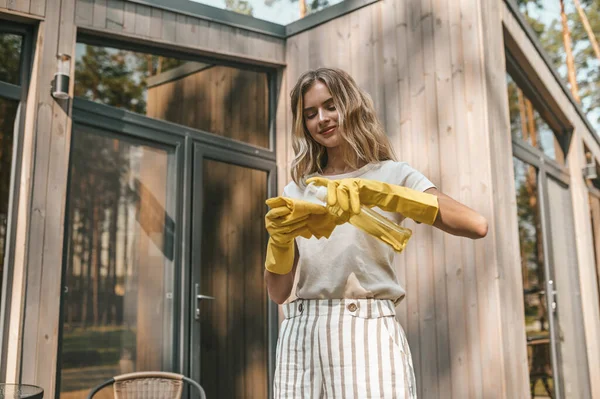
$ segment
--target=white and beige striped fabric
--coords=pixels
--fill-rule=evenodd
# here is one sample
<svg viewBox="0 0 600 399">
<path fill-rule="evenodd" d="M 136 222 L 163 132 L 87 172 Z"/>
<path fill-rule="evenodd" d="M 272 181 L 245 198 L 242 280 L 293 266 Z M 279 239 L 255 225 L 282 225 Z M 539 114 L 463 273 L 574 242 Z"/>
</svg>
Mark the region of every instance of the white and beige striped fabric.
<svg viewBox="0 0 600 399">
<path fill-rule="evenodd" d="M 395 308 L 392 301 L 371 299 L 305 300 L 299 299 L 283 306 L 285 319 L 281 324 L 277 350 L 274 394 L 275 398 L 352 398 L 356 399 L 377 398 L 416 399 L 416 387 L 410 351 L 402 328 L 395 318 Z"/>
</svg>

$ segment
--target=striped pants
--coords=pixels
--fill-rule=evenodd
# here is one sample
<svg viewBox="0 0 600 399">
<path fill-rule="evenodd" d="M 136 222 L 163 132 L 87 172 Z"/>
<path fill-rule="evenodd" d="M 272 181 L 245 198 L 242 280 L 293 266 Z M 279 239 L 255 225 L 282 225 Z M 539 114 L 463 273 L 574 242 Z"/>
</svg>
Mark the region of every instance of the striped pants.
<svg viewBox="0 0 600 399">
<path fill-rule="evenodd" d="M 392 301 L 369 299 L 319 300 L 299 300 L 283 305 L 285 319 L 281 326 L 277 347 L 274 398 L 352 398 L 356 399 L 379 398 L 416 399 L 416 387 L 410 351 L 402 328 L 395 318 L 395 308 Z"/>
</svg>

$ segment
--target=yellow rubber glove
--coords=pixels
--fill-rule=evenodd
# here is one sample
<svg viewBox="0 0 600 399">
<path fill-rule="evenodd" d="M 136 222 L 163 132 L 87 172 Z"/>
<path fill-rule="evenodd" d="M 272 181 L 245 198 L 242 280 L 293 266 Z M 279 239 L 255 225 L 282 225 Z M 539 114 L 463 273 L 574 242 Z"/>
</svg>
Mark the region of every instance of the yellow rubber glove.
<svg viewBox="0 0 600 399">
<path fill-rule="evenodd" d="M 359 214 L 361 204 L 370 207 L 376 206 L 386 211 L 399 213 L 420 223 L 431 225 L 435 222 L 439 208 L 437 196 L 396 185 L 371 180 L 356 178 L 349 178 L 338 180 L 331 180 L 321 177 L 314 177 L 307 180 L 307 184 L 313 183 L 317 185 L 327 187 L 328 196 L 326 201 L 331 208 L 337 204 L 344 211 L 353 214 Z"/>
<path fill-rule="evenodd" d="M 329 238 L 335 226 L 344 222 L 328 212 L 326 207 L 305 201 L 282 197 L 267 199 L 266 203 L 271 209 L 265 217 L 266 228 L 270 235 L 266 255 L 265 268 L 271 272 L 278 274 L 287 274 L 292 270 L 294 257 L 294 238 L 300 236 L 307 238 L 314 236 L 318 238 L 324 237 Z"/>
</svg>

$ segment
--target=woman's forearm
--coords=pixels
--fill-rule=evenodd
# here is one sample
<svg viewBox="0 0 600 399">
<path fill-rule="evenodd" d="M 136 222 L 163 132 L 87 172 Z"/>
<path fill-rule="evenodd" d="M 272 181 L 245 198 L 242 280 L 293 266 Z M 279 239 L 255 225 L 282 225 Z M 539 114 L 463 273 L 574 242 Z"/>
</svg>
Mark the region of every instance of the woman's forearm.
<svg viewBox="0 0 600 399">
<path fill-rule="evenodd" d="M 264 278 L 266 283 L 269 296 L 275 303 L 281 304 L 285 302 L 290 296 L 293 286 L 296 268 L 298 261 L 299 254 L 296 245 L 295 250 L 294 262 L 292 270 L 285 275 L 273 273 L 267 270 L 264 273 Z"/>
<path fill-rule="evenodd" d="M 476 239 L 486 237 L 488 230 L 488 224 L 486 219 L 481 215 L 472 209 L 458 202 L 436 189 L 433 188 L 425 191 L 438 196 L 438 201 L 439 209 L 437 217 L 433 225 L 434 226 L 450 234 Z"/>
</svg>

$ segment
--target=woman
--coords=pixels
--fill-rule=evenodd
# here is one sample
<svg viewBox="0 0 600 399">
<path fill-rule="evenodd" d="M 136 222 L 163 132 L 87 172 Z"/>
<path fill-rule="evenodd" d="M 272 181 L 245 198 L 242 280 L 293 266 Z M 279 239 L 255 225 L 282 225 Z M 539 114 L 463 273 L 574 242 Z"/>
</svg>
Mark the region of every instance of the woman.
<svg viewBox="0 0 600 399">
<path fill-rule="evenodd" d="M 346 222 L 350 215 L 360 213 L 360 206 L 376 207 L 387 217 L 399 223 L 406 217 L 431 225 L 451 234 L 479 239 L 487 234 L 487 222 L 481 215 L 440 192 L 425 176 L 405 163 L 395 161 L 394 154 L 374 110 L 372 101 L 347 73 L 337 69 L 322 68 L 302 74 L 291 94 L 295 159 L 292 165 L 292 181 L 284 189 L 283 196 L 266 201 L 271 209 L 265 218 L 270 237 L 267 253 L 265 278 L 270 298 L 282 305 L 290 296 L 296 278 L 295 300 L 282 306 L 285 318 L 281 326 L 277 349 L 274 393 L 276 398 L 338 397 L 343 398 L 416 398 L 416 387 L 410 352 L 403 330 L 395 318 L 395 306 L 406 293 L 398 283 L 393 265 L 394 250 Z M 305 188 L 308 182 L 328 187 L 327 205 L 345 211 L 335 216 L 317 202 Z"/>
</svg>

